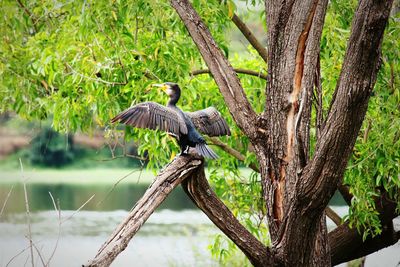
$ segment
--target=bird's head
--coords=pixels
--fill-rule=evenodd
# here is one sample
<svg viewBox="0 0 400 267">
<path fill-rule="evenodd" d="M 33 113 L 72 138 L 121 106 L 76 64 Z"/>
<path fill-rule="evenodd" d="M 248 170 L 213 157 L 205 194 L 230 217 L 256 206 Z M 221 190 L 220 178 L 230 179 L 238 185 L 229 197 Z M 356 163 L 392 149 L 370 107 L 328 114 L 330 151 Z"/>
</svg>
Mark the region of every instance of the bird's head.
<svg viewBox="0 0 400 267">
<path fill-rule="evenodd" d="M 178 85 L 178 84 L 170 82 L 166 82 L 162 84 L 153 84 L 153 86 L 161 88 L 169 97 L 180 96 L 180 89 Z"/>
</svg>

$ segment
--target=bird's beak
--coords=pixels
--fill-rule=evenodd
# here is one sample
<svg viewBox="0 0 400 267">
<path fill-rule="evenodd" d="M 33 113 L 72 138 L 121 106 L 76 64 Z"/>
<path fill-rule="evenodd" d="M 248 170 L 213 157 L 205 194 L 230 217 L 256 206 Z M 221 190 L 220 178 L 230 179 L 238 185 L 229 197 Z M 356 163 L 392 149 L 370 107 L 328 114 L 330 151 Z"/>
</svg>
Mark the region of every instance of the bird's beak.
<svg viewBox="0 0 400 267">
<path fill-rule="evenodd" d="M 168 87 L 168 85 L 164 84 L 155 84 L 151 85 L 154 87 L 158 87 L 162 90 L 165 91 Z"/>
</svg>

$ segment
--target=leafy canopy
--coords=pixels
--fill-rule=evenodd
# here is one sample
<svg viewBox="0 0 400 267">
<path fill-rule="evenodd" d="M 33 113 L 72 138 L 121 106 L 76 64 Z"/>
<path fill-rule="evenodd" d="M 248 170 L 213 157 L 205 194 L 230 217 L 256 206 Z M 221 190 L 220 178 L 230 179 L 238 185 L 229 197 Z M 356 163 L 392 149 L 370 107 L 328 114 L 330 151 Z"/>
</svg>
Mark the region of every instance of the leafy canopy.
<svg viewBox="0 0 400 267">
<path fill-rule="evenodd" d="M 179 83 L 184 90 L 179 104 L 183 110 L 192 111 L 215 105 L 227 120 L 232 129 L 232 137 L 221 139 L 247 157 L 245 165 L 255 161 L 254 155 L 248 151 L 248 140 L 236 127 L 213 80 L 207 75 L 191 76 L 190 71 L 206 68 L 199 54 L 179 18 L 170 7 L 168 1 L 142 0 L 116 1 L 74 1 L 60 2 L 51 0 L 29 1 L 20 6 L 17 1 L 5 0 L 2 4 L 0 26 L 1 39 L 0 50 L 0 112 L 12 111 L 29 120 L 51 120 L 54 129 L 66 132 L 104 130 L 106 136 L 111 138 L 117 134 L 116 126 L 108 124 L 111 117 L 131 105 L 145 101 L 165 102 L 167 97 L 149 86 L 153 83 L 171 81 Z M 400 72 L 400 26 L 396 17 L 391 19 L 386 31 L 383 47 L 382 65 L 365 122 L 345 176 L 345 181 L 355 196 L 348 219 L 365 234 L 378 234 L 381 230 L 374 200 L 384 188 L 392 199 L 399 204 L 400 172 L 400 105 L 399 77 L 395 74 Z M 264 205 L 261 199 L 259 177 L 255 172 L 244 177 L 236 168 L 242 164 L 222 151 L 218 151 L 222 159 L 210 163 L 210 178 L 218 194 L 249 229 L 261 239 L 268 240 L 266 227 L 264 223 Z M 351 19 L 355 9 L 356 1 L 334 0 L 330 1 L 321 43 L 321 67 L 324 96 L 324 107 L 327 108 L 338 79 L 350 31 Z M 194 0 L 193 4 L 207 24 L 216 40 L 234 67 L 266 72 L 266 66 L 250 46 L 241 54 L 230 52 L 226 33 L 231 27 L 230 18 L 236 9 L 232 1 L 204 0 Z M 151 167 L 159 167 L 169 161 L 179 149 L 164 133 L 125 128 L 125 138 L 139 142 L 139 153 L 148 152 Z M 265 81 L 256 77 L 239 75 L 251 103 L 257 112 L 263 111 Z M 227 244 L 219 236 L 210 248 L 214 255 L 226 260 L 235 253 L 232 243 Z M 248 16 L 252 23 L 263 26 L 265 17 L 254 11 Z M 259 5 L 258 1 L 244 1 L 248 4 Z M 311 132 L 315 132 L 314 124 Z"/>
</svg>

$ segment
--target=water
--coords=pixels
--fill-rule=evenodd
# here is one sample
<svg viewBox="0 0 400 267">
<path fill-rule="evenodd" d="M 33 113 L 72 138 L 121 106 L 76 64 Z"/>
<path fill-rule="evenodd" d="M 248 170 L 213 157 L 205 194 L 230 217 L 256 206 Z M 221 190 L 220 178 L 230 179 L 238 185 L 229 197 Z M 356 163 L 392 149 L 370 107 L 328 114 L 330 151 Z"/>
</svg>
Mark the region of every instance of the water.
<svg viewBox="0 0 400 267">
<path fill-rule="evenodd" d="M 207 247 L 217 230 L 204 214 L 195 210 L 189 210 L 175 211 L 164 209 L 152 215 L 132 240 L 126 250 L 117 257 L 112 266 L 140 266 L 213 266 L 217 265 L 210 257 Z M 60 226 L 57 212 L 53 211 L 34 212 L 31 217 L 31 222 L 32 239 L 46 263 L 55 249 L 54 257 L 50 261 L 50 266 L 79 266 L 85 263 L 95 255 L 100 246 L 107 238 L 113 230 L 127 215 L 127 211 L 118 211 L 84 211 L 74 214 L 76 211 L 62 211 L 61 221 L 71 217 Z M 29 233 L 26 221 L 26 214 L 19 213 L 17 214 L 9 214 L 4 221 L 0 223 L 0 266 L 24 266 L 26 261 L 30 254 L 28 240 L 25 236 Z M 35 265 L 42 266 L 41 262 L 35 251 Z"/>
<path fill-rule="evenodd" d="M 125 218 L 134 204 L 143 194 L 149 184 L 138 183 L 136 178 L 124 182 L 113 188 L 115 183 L 121 175 L 116 175 L 105 183 L 96 172 L 96 180 L 83 184 L 79 181 L 91 179 L 90 171 L 73 173 L 74 182 L 52 180 L 48 182 L 39 182 L 33 179 L 26 185 L 31 213 L 31 229 L 33 242 L 46 264 L 51 257 L 50 266 L 79 266 L 85 263 L 95 255 L 97 251 L 119 223 Z M 211 257 L 207 247 L 211 242 L 215 234 L 220 232 L 201 211 L 197 210 L 179 186 L 156 211 L 134 237 L 127 248 L 117 257 L 111 266 L 220 266 Z M 26 220 L 24 192 L 21 182 L 16 183 L 11 180 L 7 183 L 0 183 L 0 208 L 12 186 L 13 188 L 4 212 L 0 218 L 0 266 L 18 266 L 30 265 L 29 256 L 28 225 Z M 397 266 L 400 260 L 400 243 L 375 253 L 367 257 L 366 266 L 370 267 L 381 266 Z M 49 191 L 62 208 L 61 216 L 61 224 L 50 197 Z M 347 212 L 347 206 L 333 206 L 334 210 L 343 217 Z M 35 266 L 42 266 L 38 253 L 34 250 Z M 341 205 L 343 202 L 338 195 L 330 204 Z M 93 199 L 78 212 L 75 211 L 93 195 Z M 112 172 L 101 171 L 107 179 Z M 396 219 L 395 224 L 400 231 L 400 220 Z M 334 228 L 333 223 L 328 219 L 328 228 Z M 45 175 L 52 176 L 59 175 L 59 171 Z M 78 173 L 81 177 L 75 178 Z"/>
</svg>

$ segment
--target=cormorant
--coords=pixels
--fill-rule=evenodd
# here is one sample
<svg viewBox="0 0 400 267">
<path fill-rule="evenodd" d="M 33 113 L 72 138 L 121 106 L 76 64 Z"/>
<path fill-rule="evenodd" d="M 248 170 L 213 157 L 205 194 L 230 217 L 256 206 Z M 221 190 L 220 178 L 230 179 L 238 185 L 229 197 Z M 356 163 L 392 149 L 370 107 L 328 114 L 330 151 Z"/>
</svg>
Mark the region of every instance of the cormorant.
<svg viewBox="0 0 400 267">
<path fill-rule="evenodd" d="M 217 136 L 230 135 L 230 130 L 225 120 L 214 107 L 209 107 L 205 109 L 193 112 L 184 112 L 176 106 L 181 94 L 180 87 L 175 83 L 168 82 L 161 84 L 154 84 L 153 86 L 161 87 L 169 97 L 166 107 L 154 102 L 148 102 L 140 103 L 125 110 L 111 120 L 112 123 L 119 121 L 119 122 L 139 128 L 158 129 L 165 131 L 176 138 L 181 149 L 181 154 L 187 154 L 190 147 L 194 147 L 199 155 L 209 158 L 214 159 L 218 158 L 217 154 L 210 148 L 207 145 L 205 140 L 198 131 L 209 136 Z"/>
</svg>

